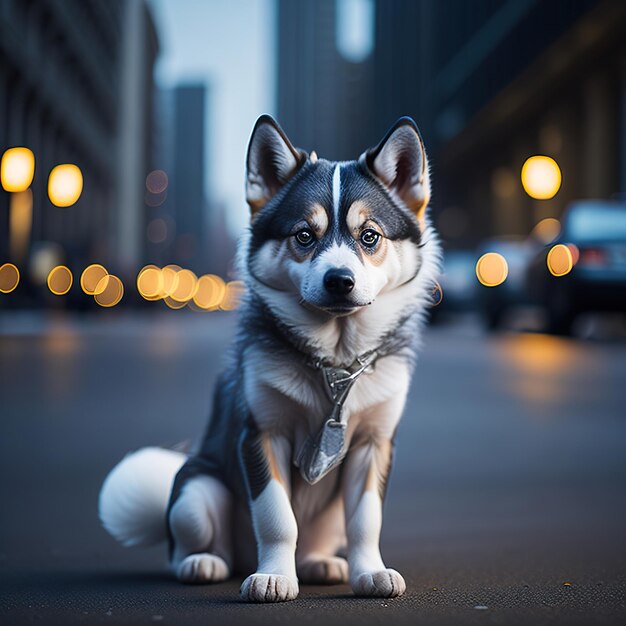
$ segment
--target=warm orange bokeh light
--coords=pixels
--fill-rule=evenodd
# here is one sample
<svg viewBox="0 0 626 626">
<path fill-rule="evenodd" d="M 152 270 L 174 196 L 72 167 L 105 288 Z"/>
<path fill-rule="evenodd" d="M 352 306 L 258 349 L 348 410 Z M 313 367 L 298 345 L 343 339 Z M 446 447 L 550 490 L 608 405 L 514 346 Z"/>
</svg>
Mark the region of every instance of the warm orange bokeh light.
<svg viewBox="0 0 626 626">
<path fill-rule="evenodd" d="M 176 265 L 168 265 L 161 270 L 163 280 L 162 293 L 161 292 L 162 297 L 168 297 L 175 291 L 179 283 L 178 273 L 183 269 Z"/>
<path fill-rule="evenodd" d="M 54 295 L 64 295 L 68 293 L 73 283 L 73 275 L 69 268 L 65 266 L 57 266 L 52 269 L 48 275 L 47 282 L 48 287 Z"/>
<path fill-rule="evenodd" d="M 569 273 L 573 266 L 573 257 L 569 247 L 563 244 L 557 244 L 550 249 L 547 256 L 547 266 L 551 274 L 556 277 L 560 277 Z"/>
<path fill-rule="evenodd" d="M 240 304 L 245 292 L 245 284 L 241 281 L 232 281 L 227 283 L 224 295 L 220 307 L 222 310 L 227 311 L 235 310 Z"/>
<path fill-rule="evenodd" d="M 162 297 L 163 283 L 163 276 L 161 270 L 157 266 L 149 265 L 143 268 L 139 273 L 137 279 L 137 288 L 142 297 L 147 300 L 157 300 Z"/>
<path fill-rule="evenodd" d="M 219 307 L 223 299 L 226 290 L 226 286 L 223 280 L 219 276 L 213 275 L 203 275 L 198 280 L 198 288 L 193 300 L 194 304 L 202 310 L 211 310 Z"/>
<path fill-rule="evenodd" d="M 0 293 L 9 293 L 16 289 L 19 283 L 20 275 L 18 268 L 11 263 L 4 263 L 0 268 Z"/>
<path fill-rule="evenodd" d="M 16 147 L 5 150 L 0 163 L 0 178 L 2 186 L 7 192 L 21 192 L 26 190 L 32 182 L 34 174 L 35 164 L 34 154 L 30 149 L 22 147 Z"/>
<path fill-rule="evenodd" d="M 180 303 L 185 303 L 192 299 L 196 293 L 198 288 L 198 280 L 195 274 L 191 271 L 187 269 L 183 269 L 178 272 L 178 284 L 174 290 L 170 294 L 171 299 Z"/>
<path fill-rule="evenodd" d="M 503 256 L 494 252 L 489 252 L 480 257 L 476 265 L 476 274 L 479 281 L 482 285 L 489 287 L 494 287 L 503 283 L 506 279 L 508 275 L 508 264 Z"/>
<path fill-rule="evenodd" d="M 83 186 L 83 178 L 81 170 L 75 165 L 71 164 L 62 164 L 53 168 L 50 173 L 48 181 L 48 194 L 51 202 L 58 207 L 68 207 L 77 202 L 82 192 Z"/>
<path fill-rule="evenodd" d="M 106 308 L 116 306 L 122 298 L 124 293 L 124 289 L 122 281 L 116 276 L 112 275 L 107 275 L 100 280 L 96 288 L 96 294 L 94 297 L 95 301 L 101 306 Z"/>
<path fill-rule="evenodd" d="M 545 218 L 536 224 L 531 234 L 545 244 L 548 244 L 555 240 L 559 235 L 561 230 L 561 225 L 558 219 L 552 218 Z"/>
<path fill-rule="evenodd" d="M 108 272 L 102 265 L 96 264 L 92 264 L 85 269 L 81 275 L 80 282 L 81 287 L 84 293 L 92 296 L 102 292 L 107 287 L 107 281 L 103 281 L 102 279 L 108 276 Z"/>
<path fill-rule="evenodd" d="M 561 187 L 562 177 L 560 168 L 554 159 L 546 156 L 532 156 L 525 161 L 521 171 L 521 178 L 523 186 L 527 194 L 533 198 L 544 200 L 554 197 Z"/>
</svg>

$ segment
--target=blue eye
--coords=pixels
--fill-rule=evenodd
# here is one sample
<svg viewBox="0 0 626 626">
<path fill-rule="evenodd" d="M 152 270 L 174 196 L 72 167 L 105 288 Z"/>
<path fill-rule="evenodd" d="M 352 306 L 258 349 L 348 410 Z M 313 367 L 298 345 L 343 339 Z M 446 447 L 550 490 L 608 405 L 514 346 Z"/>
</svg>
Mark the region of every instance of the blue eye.
<svg viewBox="0 0 626 626">
<path fill-rule="evenodd" d="M 295 234 L 296 239 L 299 244 L 304 247 L 309 247 L 315 240 L 313 233 L 308 229 L 302 229 Z"/>
<path fill-rule="evenodd" d="M 366 229 L 361 233 L 360 238 L 361 244 L 367 248 L 374 248 L 377 244 L 380 238 L 380 234 L 372 229 Z"/>
</svg>

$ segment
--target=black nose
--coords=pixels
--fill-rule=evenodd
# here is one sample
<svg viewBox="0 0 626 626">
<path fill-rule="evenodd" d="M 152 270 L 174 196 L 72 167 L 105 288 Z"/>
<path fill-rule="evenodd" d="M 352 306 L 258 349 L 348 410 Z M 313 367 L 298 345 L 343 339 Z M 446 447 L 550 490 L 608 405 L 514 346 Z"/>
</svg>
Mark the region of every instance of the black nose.
<svg viewBox="0 0 626 626">
<path fill-rule="evenodd" d="M 353 273 L 350 270 L 343 268 L 333 269 L 327 271 L 324 277 L 324 286 L 328 292 L 334 295 L 345 295 L 349 293 L 353 290 L 355 282 Z"/>
</svg>

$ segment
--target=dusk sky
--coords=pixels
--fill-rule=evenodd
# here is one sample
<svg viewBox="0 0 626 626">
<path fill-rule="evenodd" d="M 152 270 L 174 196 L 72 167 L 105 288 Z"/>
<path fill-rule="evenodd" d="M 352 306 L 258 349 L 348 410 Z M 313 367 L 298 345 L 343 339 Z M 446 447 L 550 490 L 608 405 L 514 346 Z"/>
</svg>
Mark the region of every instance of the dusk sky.
<svg viewBox="0 0 626 626">
<path fill-rule="evenodd" d="M 210 89 L 207 104 L 207 183 L 206 196 L 224 205 L 227 213 L 227 221 L 234 234 L 238 234 L 247 222 L 247 207 L 244 192 L 245 156 L 248 138 L 256 119 L 261 113 L 274 113 L 274 34 L 275 6 L 272 0 L 150 0 L 158 30 L 161 50 L 156 69 L 157 83 L 164 88 L 186 81 L 206 82 Z"/>
</svg>

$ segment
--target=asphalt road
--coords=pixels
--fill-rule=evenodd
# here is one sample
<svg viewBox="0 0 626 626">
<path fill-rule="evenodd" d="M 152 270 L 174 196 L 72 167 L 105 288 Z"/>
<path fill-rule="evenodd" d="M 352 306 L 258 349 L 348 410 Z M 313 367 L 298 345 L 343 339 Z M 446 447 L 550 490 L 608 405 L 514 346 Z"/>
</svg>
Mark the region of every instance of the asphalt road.
<svg viewBox="0 0 626 626">
<path fill-rule="evenodd" d="M 73 319 L 0 314 L 0 623 L 251 624 L 261 623 L 388 624 L 626 624 L 626 342 L 578 342 L 528 334 L 486 337 L 470 324 L 432 328 L 427 334 L 398 441 L 398 449 L 386 507 L 382 549 L 387 562 L 405 575 L 408 594 L 395 600 L 354 599 L 348 587 L 303 587 L 296 602 L 269 606 L 242 604 L 238 598 L 239 579 L 210 587 L 183 587 L 167 573 L 164 547 L 144 551 L 121 549 L 99 526 L 96 513 L 97 492 L 107 471 L 129 450 L 148 444 L 171 444 L 200 435 L 205 425 L 211 389 L 233 331 L 233 318 L 223 313 L 204 316 L 170 312 L 160 317 L 132 317 L 106 312 L 92 317 Z"/>
</svg>

